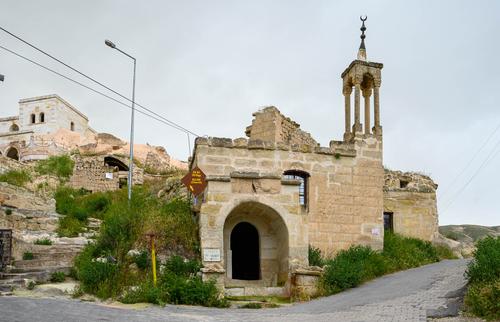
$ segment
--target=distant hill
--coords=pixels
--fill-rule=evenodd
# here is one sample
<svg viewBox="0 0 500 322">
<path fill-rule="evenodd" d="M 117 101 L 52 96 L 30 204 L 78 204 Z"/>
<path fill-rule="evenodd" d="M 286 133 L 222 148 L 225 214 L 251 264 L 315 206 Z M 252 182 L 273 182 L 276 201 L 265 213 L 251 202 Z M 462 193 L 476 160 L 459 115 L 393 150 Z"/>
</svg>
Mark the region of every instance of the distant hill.
<svg viewBox="0 0 500 322">
<path fill-rule="evenodd" d="M 474 243 L 479 240 L 487 236 L 500 236 L 500 226 L 494 226 L 490 227 L 477 225 L 447 225 L 445 226 L 440 226 L 439 231 L 444 237 L 463 243 Z"/>
</svg>

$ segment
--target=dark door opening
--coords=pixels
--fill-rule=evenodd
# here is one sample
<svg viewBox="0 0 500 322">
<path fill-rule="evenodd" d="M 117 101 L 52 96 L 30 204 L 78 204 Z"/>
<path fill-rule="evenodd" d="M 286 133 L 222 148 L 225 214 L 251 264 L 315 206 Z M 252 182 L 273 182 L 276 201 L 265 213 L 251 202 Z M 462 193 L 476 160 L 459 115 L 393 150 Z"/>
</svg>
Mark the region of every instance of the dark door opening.
<svg viewBox="0 0 500 322">
<path fill-rule="evenodd" d="M 393 213 L 391 212 L 384 212 L 383 217 L 384 215 L 384 230 L 386 231 L 393 232 Z"/>
<path fill-rule="evenodd" d="M 249 280 L 260 280 L 260 264 L 259 237 L 257 229 L 252 224 L 245 222 L 241 222 L 234 227 L 231 233 L 230 240 L 232 255 L 232 279 Z"/>
</svg>

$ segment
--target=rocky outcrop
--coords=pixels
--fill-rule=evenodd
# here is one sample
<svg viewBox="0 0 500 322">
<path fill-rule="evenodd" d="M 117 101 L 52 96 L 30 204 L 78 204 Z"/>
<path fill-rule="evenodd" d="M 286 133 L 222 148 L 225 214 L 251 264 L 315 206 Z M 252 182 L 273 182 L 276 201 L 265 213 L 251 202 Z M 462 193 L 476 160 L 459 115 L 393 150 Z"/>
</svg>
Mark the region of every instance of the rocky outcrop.
<svg viewBox="0 0 500 322">
<path fill-rule="evenodd" d="M 41 197 L 28 190 L 24 188 L 11 185 L 5 182 L 0 182 L 0 206 L 5 208 L 9 208 L 20 209 L 30 211 L 55 212 L 55 200 L 51 198 L 50 199 Z"/>
</svg>

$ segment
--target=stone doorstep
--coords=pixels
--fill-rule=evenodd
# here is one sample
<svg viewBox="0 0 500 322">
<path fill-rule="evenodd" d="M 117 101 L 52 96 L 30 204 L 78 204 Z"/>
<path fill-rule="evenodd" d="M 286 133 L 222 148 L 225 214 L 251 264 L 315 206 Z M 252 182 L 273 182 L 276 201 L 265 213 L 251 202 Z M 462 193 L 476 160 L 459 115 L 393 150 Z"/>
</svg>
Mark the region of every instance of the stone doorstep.
<svg viewBox="0 0 500 322">
<path fill-rule="evenodd" d="M 32 260 L 20 260 L 14 261 L 14 266 L 17 268 L 42 268 L 42 269 L 46 267 L 71 266 L 72 262 L 72 260 L 50 260 L 38 259 L 34 259 Z"/>
<path fill-rule="evenodd" d="M 232 296 L 236 297 L 241 296 L 269 296 L 286 297 L 287 295 L 286 289 L 283 287 L 226 287 L 224 292 L 226 296 Z"/>
</svg>

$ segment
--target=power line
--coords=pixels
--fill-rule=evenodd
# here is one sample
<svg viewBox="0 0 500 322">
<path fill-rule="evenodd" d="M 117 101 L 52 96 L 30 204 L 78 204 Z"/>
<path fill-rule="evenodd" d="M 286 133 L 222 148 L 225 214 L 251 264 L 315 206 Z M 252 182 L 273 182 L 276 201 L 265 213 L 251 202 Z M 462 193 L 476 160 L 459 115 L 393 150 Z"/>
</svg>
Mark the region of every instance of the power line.
<svg viewBox="0 0 500 322">
<path fill-rule="evenodd" d="M 5 47 L 0 45 L 0 48 L 12 54 L 33 64 L 39 67 L 55 74 L 67 80 L 85 88 L 93 92 L 111 100 L 130 109 L 132 108 L 129 105 L 110 96 L 89 86 L 84 84 L 65 75 L 54 70 L 39 63 L 24 56 Z M 149 117 L 169 126 L 181 131 L 186 132 L 181 128 L 176 127 L 169 123 L 168 123 L 161 119 L 147 113 L 141 110 L 137 110 L 137 112 Z"/>
<path fill-rule="evenodd" d="M 498 147 L 500 147 L 500 140 L 499 140 L 479 167 L 470 178 L 455 194 L 450 200 L 443 212 L 443 213 L 447 211 L 454 202 L 456 198 L 460 195 L 460 193 L 464 191 L 465 189 L 479 173 L 491 160 L 493 160 L 500 151 L 500 149 L 497 150 Z"/>
<path fill-rule="evenodd" d="M 93 78 L 87 75 L 75 68 L 69 65 L 57 58 L 41 49 L 18 36 L 10 32 L 4 28 L 0 26 L 0 30 L 1 30 L 20 41 L 41 53 L 56 61 L 61 64 L 93 82 L 106 89 L 126 100 L 131 102 L 133 101 L 122 94 L 114 90 Z M 178 129 L 191 134 L 195 136 L 199 137 L 199 135 L 166 118 L 161 115 L 142 105 L 136 102 L 135 104 L 150 113 L 177 127 Z"/>
<path fill-rule="evenodd" d="M 453 185 L 458 179 L 468 168 L 472 163 L 487 144 L 498 130 L 500 129 L 500 122 L 497 127 L 494 130 L 489 136 L 487 139 L 477 151 L 469 161 L 467 164 L 460 172 L 451 182 L 443 193 L 441 193 L 441 197 L 444 197 L 451 189 Z"/>
</svg>

